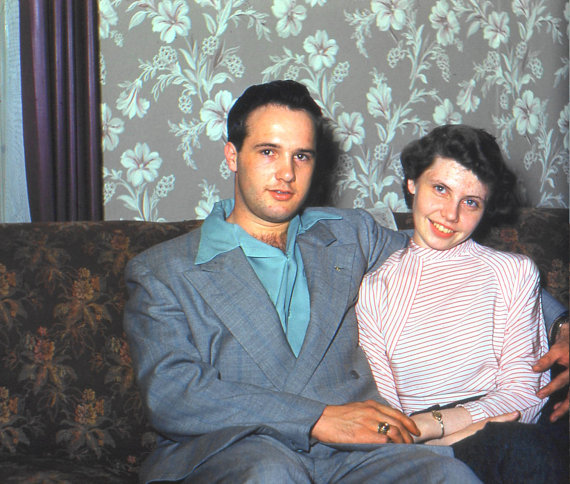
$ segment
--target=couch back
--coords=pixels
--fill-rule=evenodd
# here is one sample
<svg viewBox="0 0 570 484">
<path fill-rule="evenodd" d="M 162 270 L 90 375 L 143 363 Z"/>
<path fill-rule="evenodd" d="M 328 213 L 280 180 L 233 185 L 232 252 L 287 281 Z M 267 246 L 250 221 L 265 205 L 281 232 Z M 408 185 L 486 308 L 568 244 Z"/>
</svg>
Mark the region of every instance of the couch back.
<svg viewBox="0 0 570 484">
<path fill-rule="evenodd" d="M 154 444 L 154 434 L 146 423 L 134 380 L 128 348 L 122 326 L 122 313 L 126 297 L 123 273 L 127 261 L 141 251 L 164 240 L 186 233 L 200 225 L 197 221 L 154 223 L 127 221 L 99 222 L 0 224 L 0 454 L 17 454 L 72 459 L 79 462 L 111 465 L 119 471 L 134 471 Z M 493 229 L 482 242 L 500 249 L 524 253 L 532 257 L 540 267 L 545 284 L 553 295 L 568 305 L 568 210 L 525 210 L 516 226 Z M 400 228 L 411 228 L 411 216 L 397 213 L 396 219 Z"/>
</svg>

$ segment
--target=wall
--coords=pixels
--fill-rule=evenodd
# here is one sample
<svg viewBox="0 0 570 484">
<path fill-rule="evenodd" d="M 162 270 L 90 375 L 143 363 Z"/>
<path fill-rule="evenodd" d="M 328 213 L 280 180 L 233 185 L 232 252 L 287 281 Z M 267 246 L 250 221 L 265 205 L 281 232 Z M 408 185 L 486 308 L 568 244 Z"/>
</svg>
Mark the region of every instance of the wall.
<svg viewBox="0 0 570 484">
<path fill-rule="evenodd" d="M 292 79 L 305 83 L 332 122 L 342 152 L 338 167 L 337 206 L 350 207 L 388 206 L 395 211 L 404 210 L 398 154 L 404 145 L 439 124 L 460 122 L 486 128 L 498 137 L 510 165 L 517 173 L 528 206 L 568 207 L 569 80 L 568 75 L 568 23 L 570 8 L 565 0 L 440 0 L 431 2 L 408 0 L 99 0 L 104 137 L 105 219 L 175 220 L 205 217 L 215 201 L 232 195 L 233 181 L 223 159 L 225 117 L 232 103 L 248 85 L 279 78 Z"/>
</svg>

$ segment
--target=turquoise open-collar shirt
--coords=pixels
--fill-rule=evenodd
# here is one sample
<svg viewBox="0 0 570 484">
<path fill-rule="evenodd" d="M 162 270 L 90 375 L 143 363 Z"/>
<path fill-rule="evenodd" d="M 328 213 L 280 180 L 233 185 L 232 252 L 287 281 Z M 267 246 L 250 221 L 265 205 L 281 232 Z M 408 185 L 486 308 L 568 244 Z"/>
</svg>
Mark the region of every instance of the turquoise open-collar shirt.
<svg viewBox="0 0 570 484">
<path fill-rule="evenodd" d="M 311 210 L 296 216 L 290 221 L 288 229 L 286 251 L 284 252 L 251 236 L 237 224 L 228 223 L 225 219 L 230 215 L 234 205 L 233 198 L 216 202 L 211 213 L 203 222 L 199 249 L 194 263 L 199 264 L 208 262 L 218 255 L 240 247 L 244 253 L 275 306 L 288 341 L 294 354 L 298 356 L 303 343 L 310 318 L 310 297 L 301 253 L 296 241 L 298 236 L 306 231 L 321 219 L 337 219 L 341 217 L 316 210 Z"/>
</svg>

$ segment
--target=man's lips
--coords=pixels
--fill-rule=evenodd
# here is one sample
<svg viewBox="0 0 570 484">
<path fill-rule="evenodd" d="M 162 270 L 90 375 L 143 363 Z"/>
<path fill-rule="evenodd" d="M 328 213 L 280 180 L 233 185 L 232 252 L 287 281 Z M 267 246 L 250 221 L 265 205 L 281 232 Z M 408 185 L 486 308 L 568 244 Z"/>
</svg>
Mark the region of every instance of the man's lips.
<svg viewBox="0 0 570 484">
<path fill-rule="evenodd" d="M 437 235 L 441 237 L 451 237 L 455 232 L 451 229 L 443 225 L 436 222 L 430 220 L 431 225 L 433 230 L 436 234 Z"/>
<path fill-rule="evenodd" d="M 293 196 L 293 192 L 287 190 L 271 189 L 269 191 L 273 198 L 279 201 L 285 201 L 291 199 Z"/>
</svg>

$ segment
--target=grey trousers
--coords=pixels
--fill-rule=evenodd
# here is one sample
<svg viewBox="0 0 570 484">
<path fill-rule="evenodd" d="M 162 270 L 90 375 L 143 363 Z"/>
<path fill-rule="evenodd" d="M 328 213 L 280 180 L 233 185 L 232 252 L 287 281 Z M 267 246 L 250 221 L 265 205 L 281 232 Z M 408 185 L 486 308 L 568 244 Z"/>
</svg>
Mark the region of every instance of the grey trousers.
<svg viewBox="0 0 570 484">
<path fill-rule="evenodd" d="M 351 484 L 374 483 L 423 484 L 440 483 L 467 484 L 480 482 L 473 472 L 462 462 L 452 457 L 453 453 L 449 447 L 438 447 L 419 445 L 389 444 L 374 446 L 350 446 L 350 450 L 333 449 L 320 443 L 312 450 L 310 455 L 304 452 L 296 452 L 277 440 L 264 435 L 251 435 L 237 442 L 215 455 L 199 466 L 182 482 L 195 484 L 226 483 L 230 484 L 245 483 L 273 484 L 277 483 L 330 484 L 334 483 Z"/>
</svg>

